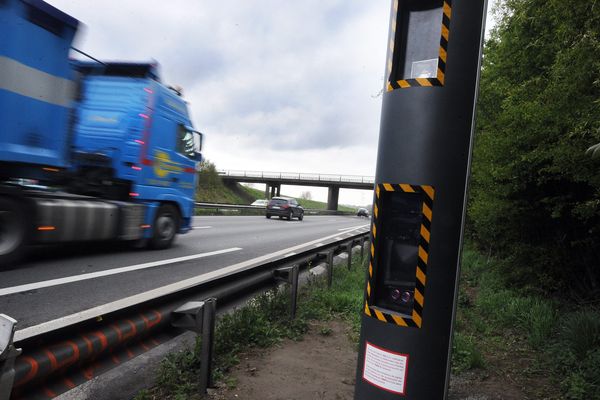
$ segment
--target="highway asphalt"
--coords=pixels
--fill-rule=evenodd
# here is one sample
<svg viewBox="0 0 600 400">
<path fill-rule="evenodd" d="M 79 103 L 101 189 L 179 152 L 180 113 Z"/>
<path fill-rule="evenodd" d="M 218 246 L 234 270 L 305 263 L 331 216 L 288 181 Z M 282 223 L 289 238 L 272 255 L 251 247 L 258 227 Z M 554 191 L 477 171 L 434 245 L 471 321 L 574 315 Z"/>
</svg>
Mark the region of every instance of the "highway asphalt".
<svg viewBox="0 0 600 400">
<path fill-rule="evenodd" d="M 306 216 L 303 221 L 274 219 L 268 220 L 262 216 L 206 216 L 194 218 L 194 230 L 187 234 L 178 236 L 172 248 L 163 251 L 135 250 L 121 243 L 81 244 L 32 248 L 29 257 L 17 268 L 0 272 L 0 313 L 6 314 L 18 320 L 17 330 L 27 328 L 34 329 L 42 324 L 48 324 L 68 316 L 76 315 L 95 307 L 179 282 L 256 258 L 280 257 L 286 254 L 285 250 L 308 243 L 310 247 L 319 245 L 321 239 L 325 243 L 357 233 L 357 229 L 368 231 L 368 219 L 349 216 Z"/>
</svg>

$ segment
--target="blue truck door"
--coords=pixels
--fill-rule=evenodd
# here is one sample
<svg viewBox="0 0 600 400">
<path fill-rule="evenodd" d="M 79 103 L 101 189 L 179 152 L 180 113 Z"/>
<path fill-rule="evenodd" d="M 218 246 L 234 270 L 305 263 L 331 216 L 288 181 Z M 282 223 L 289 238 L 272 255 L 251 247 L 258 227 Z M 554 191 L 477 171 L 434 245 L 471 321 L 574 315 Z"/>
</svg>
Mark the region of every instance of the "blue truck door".
<svg viewBox="0 0 600 400">
<path fill-rule="evenodd" d="M 151 137 L 151 148 L 152 168 L 146 169 L 145 183 L 151 186 L 166 188 L 161 192 L 183 198 L 189 203 L 193 202 L 195 182 L 195 161 L 186 156 L 186 146 L 187 130 L 183 123 L 177 122 L 166 116 L 158 115 L 154 117 L 153 128 L 153 133 Z M 182 210 L 185 217 L 192 210 Z"/>
</svg>

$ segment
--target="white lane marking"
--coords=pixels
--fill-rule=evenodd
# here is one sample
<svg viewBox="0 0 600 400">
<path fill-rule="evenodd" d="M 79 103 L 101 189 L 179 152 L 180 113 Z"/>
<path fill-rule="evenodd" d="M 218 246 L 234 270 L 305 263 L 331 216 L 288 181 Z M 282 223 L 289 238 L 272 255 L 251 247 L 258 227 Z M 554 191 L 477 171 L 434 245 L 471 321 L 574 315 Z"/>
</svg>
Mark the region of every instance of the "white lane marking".
<svg viewBox="0 0 600 400">
<path fill-rule="evenodd" d="M 192 260 L 243 250 L 238 247 L 210 252 L 175 258 L 157 261 L 141 264 L 95 272 L 37 282 L 12 287 L 0 288 L 0 296 L 4 296 L 32 290 L 44 288 L 107 276 L 166 265 Z"/>
<path fill-rule="evenodd" d="M 215 279 L 235 274 L 241 271 L 250 269 L 265 262 L 273 258 L 280 257 L 293 251 L 298 251 L 314 245 L 315 244 L 332 239 L 337 235 L 330 235 L 312 241 L 258 257 L 181 281 L 102 305 L 98 306 L 36 325 L 19 330 L 15 332 L 14 341 L 19 341 L 51 331 L 62 328 L 95 318 L 100 315 L 104 315 L 160 297 L 190 288 L 207 282 Z"/>
<path fill-rule="evenodd" d="M 210 229 L 214 227 L 211 226 L 193 226 L 193 228 L 194 230 L 199 229 Z"/>
<path fill-rule="evenodd" d="M 362 225 L 361 225 L 350 227 L 338 229 L 338 231 L 348 231 L 357 229 L 366 227 L 368 225 L 364 224 Z"/>
<path fill-rule="evenodd" d="M 334 238 L 337 240 L 343 240 L 343 238 L 338 236 Z"/>
<path fill-rule="evenodd" d="M 288 257 L 298 254 L 294 252 L 292 252 L 288 254 L 283 257 Z"/>
<path fill-rule="evenodd" d="M 320 247 L 324 246 L 324 244 L 319 242 L 320 243 L 316 243 L 315 246 L 316 247 Z"/>
</svg>

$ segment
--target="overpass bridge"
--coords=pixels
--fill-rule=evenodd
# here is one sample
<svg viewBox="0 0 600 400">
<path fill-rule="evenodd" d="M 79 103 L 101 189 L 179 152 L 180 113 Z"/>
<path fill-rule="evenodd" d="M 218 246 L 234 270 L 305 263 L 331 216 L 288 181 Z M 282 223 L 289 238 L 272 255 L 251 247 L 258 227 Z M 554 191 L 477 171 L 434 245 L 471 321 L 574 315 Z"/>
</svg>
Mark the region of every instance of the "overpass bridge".
<svg viewBox="0 0 600 400">
<path fill-rule="evenodd" d="M 327 210 L 337 210 L 339 199 L 339 192 L 340 188 L 369 190 L 373 190 L 374 184 L 374 177 L 347 175 L 319 174 L 311 173 L 272 172 L 229 170 L 218 170 L 218 173 L 224 182 L 257 183 L 263 183 L 266 185 L 265 194 L 265 198 L 269 198 L 280 195 L 281 187 L 282 184 L 288 185 L 328 187 L 328 195 Z"/>
</svg>

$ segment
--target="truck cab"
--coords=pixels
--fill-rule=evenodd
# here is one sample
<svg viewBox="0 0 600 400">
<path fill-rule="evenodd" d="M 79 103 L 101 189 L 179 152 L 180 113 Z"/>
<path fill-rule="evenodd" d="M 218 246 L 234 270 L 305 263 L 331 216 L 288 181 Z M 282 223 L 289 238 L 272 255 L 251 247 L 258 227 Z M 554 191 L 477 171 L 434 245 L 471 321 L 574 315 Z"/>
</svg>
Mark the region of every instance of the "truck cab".
<svg viewBox="0 0 600 400">
<path fill-rule="evenodd" d="M 180 90 L 168 87 L 161 83 L 158 72 L 158 66 L 154 63 L 98 63 L 78 62 L 73 65 L 79 76 L 79 94 L 73 134 L 72 161 L 73 180 L 71 184 L 73 192 L 84 195 L 107 196 L 115 200 L 141 202 L 147 205 L 148 211 L 144 225 L 153 225 L 158 208 L 167 205 L 178 214 L 177 232 L 184 233 L 190 229 L 197 176 L 196 167 L 201 160 L 202 134 L 193 129 L 188 110 Z M 146 232 L 146 237 L 151 238 L 150 232 Z"/>
</svg>

